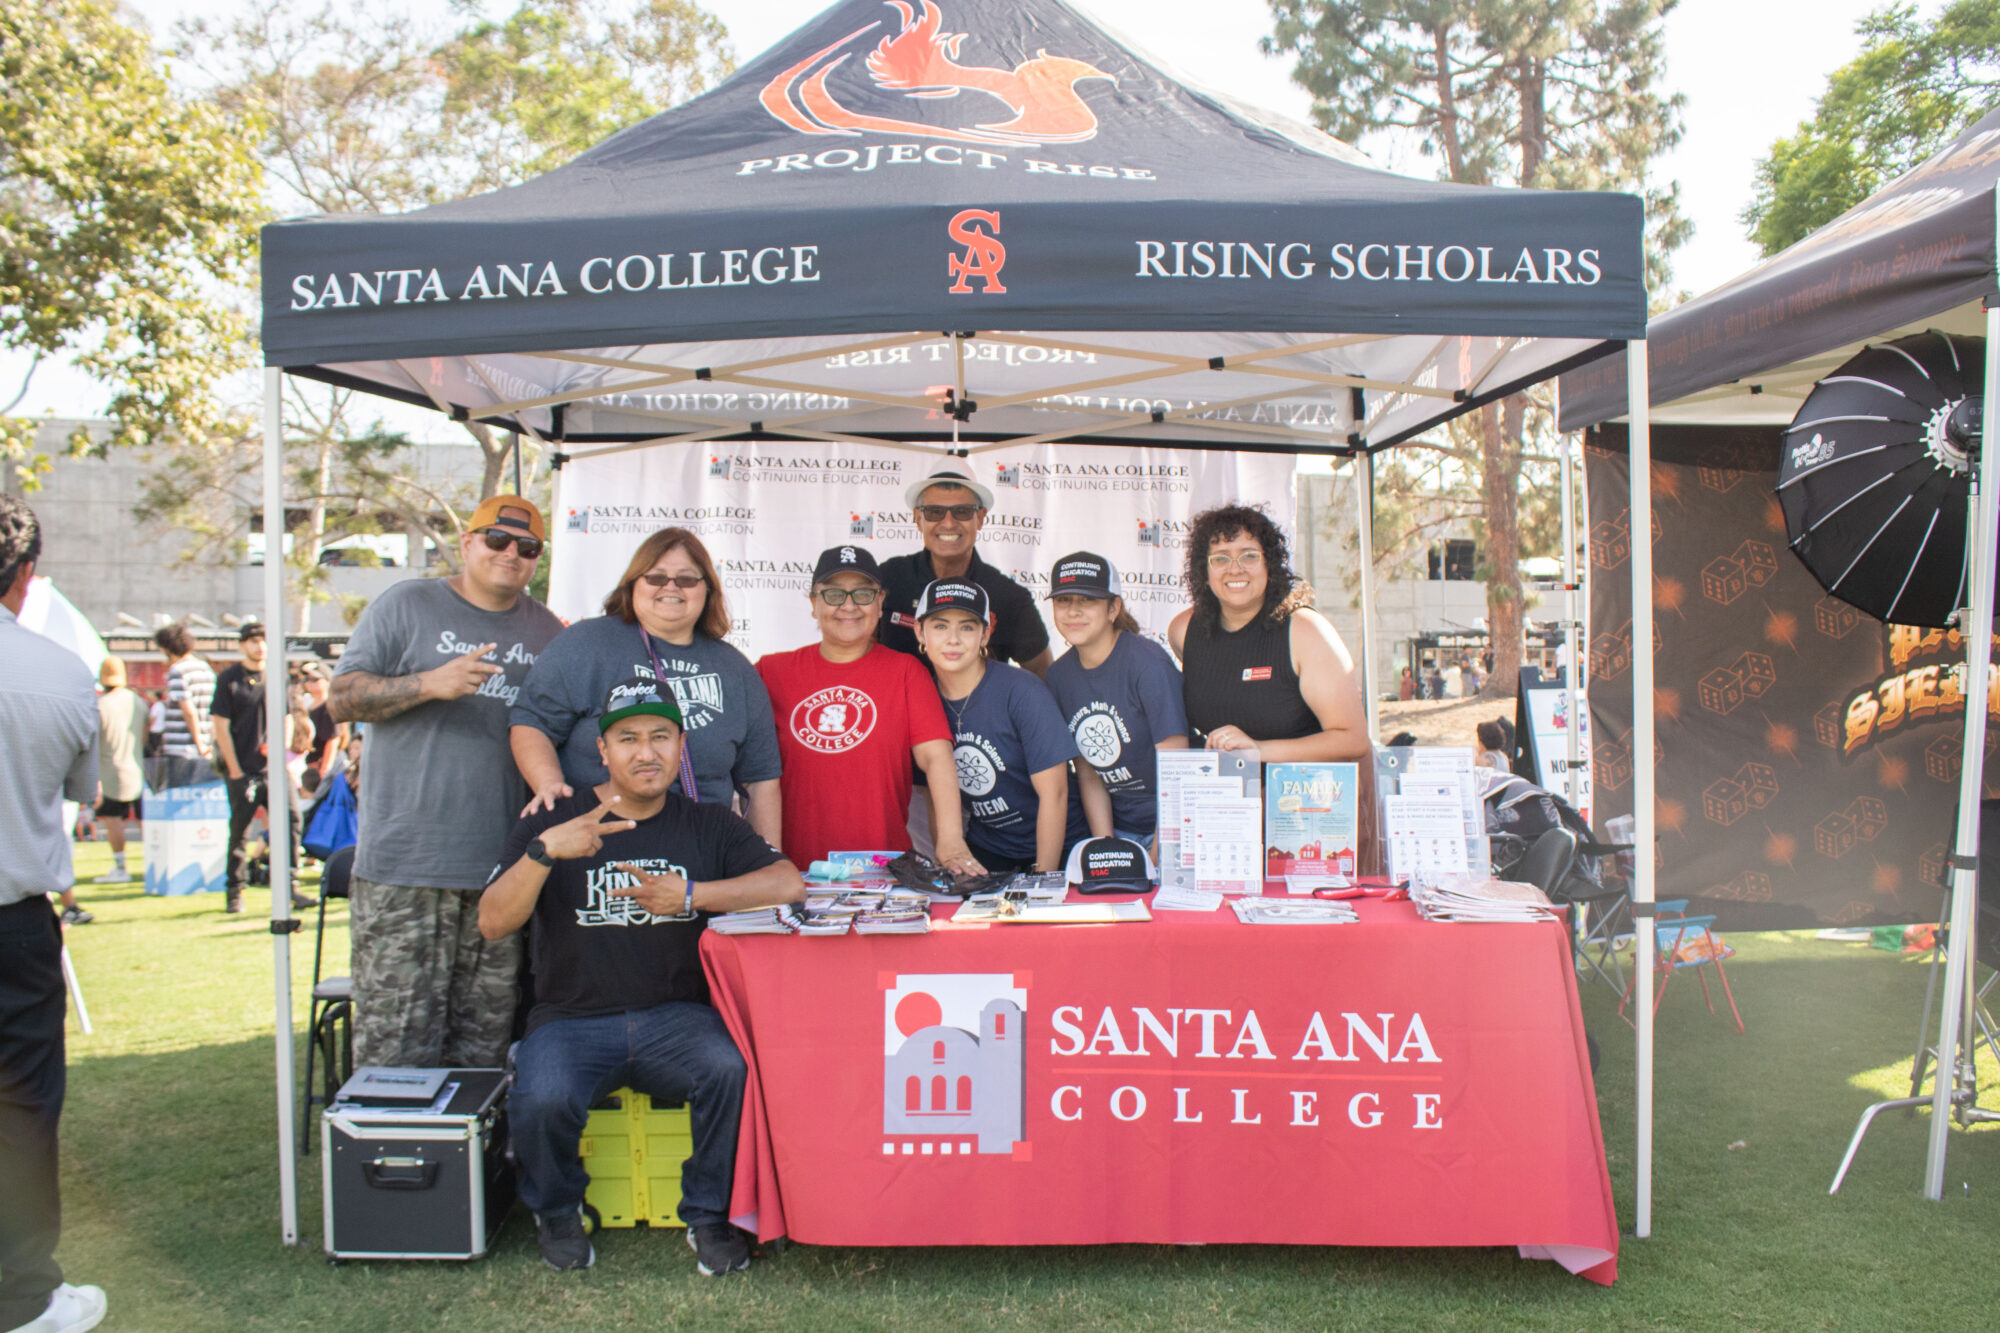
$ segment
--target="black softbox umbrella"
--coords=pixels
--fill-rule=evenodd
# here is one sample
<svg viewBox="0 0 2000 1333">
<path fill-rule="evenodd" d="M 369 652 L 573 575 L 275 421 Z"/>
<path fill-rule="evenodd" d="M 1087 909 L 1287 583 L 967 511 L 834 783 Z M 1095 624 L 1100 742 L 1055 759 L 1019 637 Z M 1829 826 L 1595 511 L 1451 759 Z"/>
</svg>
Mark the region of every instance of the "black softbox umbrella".
<svg viewBox="0 0 2000 1333">
<path fill-rule="evenodd" d="M 1983 340 L 1931 331 L 1865 349 L 1815 385 L 1785 436 L 1777 488 L 1792 549 L 1828 592 L 1886 622 L 1918 626 L 1949 628 L 1967 593 L 1966 528 L 1970 473 L 1978 450 L 1985 354 Z"/>
</svg>

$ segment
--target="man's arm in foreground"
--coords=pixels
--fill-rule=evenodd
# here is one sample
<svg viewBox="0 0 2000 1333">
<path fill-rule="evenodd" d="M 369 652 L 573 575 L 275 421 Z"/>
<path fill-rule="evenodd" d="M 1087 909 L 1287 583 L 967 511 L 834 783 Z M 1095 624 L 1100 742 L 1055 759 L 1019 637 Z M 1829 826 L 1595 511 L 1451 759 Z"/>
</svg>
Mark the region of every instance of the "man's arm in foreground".
<svg viewBox="0 0 2000 1333">
<path fill-rule="evenodd" d="M 727 879 L 694 882 L 693 906 L 700 911 L 723 913 L 798 902 L 805 897 L 805 885 L 798 869 L 788 861 L 779 861 L 746 874 Z M 656 874 L 646 872 L 629 863 L 618 863 L 618 868 L 635 877 L 635 884 L 610 889 L 612 897 L 632 898 L 654 915 L 678 916 L 687 902 L 686 881 L 671 872 Z"/>
<path fill-rule="evenodd" d="M 377 722 L 389 720 L 425 702 L 463 698 L 476 693 L 488 677 L 501 674 L 505 668 L 479 660 L 498 645 L 487 642 L 428 671 L 400 676 L 383 676 L 355 669 L 335 676 L 328 696 L 329 715 L 339 722 Z"/>
<path fill-rule="evenodd" d="M 543 866 L 524 854 L 528 840 L 517 833 L 510 839 L 508 851 L 517 857 L 508 868 L 486 886 L 479 901 L 479 930 L 485 939 L 498 940 L 520 929 L 529 920 L 552 868 Z M 578 818 L 546 828 L 538 835 L 548 855 L 557 861 L 591 856 L 601 847 L 603 836 L 635 827 L 635 821 L 610 818 L 617 813 L 615 795 Z"/>
</svg>

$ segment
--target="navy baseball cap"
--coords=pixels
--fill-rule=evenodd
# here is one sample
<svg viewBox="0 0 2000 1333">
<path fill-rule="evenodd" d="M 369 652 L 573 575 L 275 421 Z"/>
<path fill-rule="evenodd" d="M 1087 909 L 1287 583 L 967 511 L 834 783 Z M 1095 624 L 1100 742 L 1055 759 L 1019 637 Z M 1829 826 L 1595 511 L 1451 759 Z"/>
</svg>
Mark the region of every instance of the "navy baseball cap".
<svg viewBox="0 0 2000 1333">
<path fill-rule="evenodd" d="M 860 573 L 880 587 L 882 580 L 876 560 L 867 548 L 853 545 L 843 545 L 823 550 L 816 563 L 812 580 L 815 586 L 842 572 Z"/>
<path fill-rule="evenodd" d="M 966 611 L 983 623 L 990 622 L 990 608 L 988 595 L 983 587 L 968 579 L 945 579 L 932 581 L 925 587 L 916 604 L 914 618 L 920 621 L 940 612 L 954 609 Z"/>
<path fill-rule="evenodd" d="M 1078 551 L 1057 560 L 1053 566 L 1048 599 L 1068 595 L 1105 599 L 1122 598 L 1122 586 L 1118 570 L 1108 559 L 1087 551 Z"/>
<path fill-rule="evenodd" d="M 605 697 L 603 713 L 599 720 L 600 732 L 605 732 L 618 722 L 634 715 L 649 714 L 667 718 L 684 728 L 683 718 L 673 693 L 652 679 L 635 676 L 622 681 L 612 687 Z"/>
</svg>

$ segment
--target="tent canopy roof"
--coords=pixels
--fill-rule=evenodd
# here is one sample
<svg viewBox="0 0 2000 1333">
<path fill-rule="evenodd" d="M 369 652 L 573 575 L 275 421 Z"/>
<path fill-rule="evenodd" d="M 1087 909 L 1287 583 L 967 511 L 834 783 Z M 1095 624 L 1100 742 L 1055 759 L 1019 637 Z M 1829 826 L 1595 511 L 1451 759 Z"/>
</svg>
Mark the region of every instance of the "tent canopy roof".
<svg viewBox="0 0 2000 1333">
<path fill-rule="evenodd" d="M 951 386 L 968 440 L 1105 439 L 1292 449 L 1384 445 L 1644 332 L 1642 207 L 1633 196 L 1460 186 L 1387 174 L 1336 139 L 1185 84 L 1061 0 L 841 0 L 709 93 L 625 130 L 567 165 L 519 186 L 398 216 L 320 216 L 264 229 L 263 336 L 267 364 L 574 443 L 737 437 L 933 439 L 950 429 L 939 402 Z"/>
<path fill-rule="evenodd" d="M 1979 303 L 1996 291 L 1995 189 L 2000 176 L 2000 109 L 1978 120 L 1945 149 L 1817 231 L 1726 284 L 1654 320 L 1648 337 L 1653 422 L 1754 424 L 1789 422 L 1816 380 L 1857 353 L 1864 344 L 1930 328 L 1975 336 L 1984 334 Z M 1625 364 L 1622 352 L 1561 377 L 1559 428 L 1568 432 L 1625 415 Z"/>
</svg>

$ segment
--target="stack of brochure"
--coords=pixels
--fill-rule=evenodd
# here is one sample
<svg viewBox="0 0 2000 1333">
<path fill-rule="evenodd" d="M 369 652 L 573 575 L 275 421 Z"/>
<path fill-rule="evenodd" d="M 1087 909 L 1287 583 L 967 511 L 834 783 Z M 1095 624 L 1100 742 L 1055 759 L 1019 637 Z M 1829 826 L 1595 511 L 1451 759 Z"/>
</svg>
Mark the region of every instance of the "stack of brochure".
<svg viewBox="0 0 2000 1333">
<path fill-rule="evenodd" d="M 864 935 L 929 933 L 931 920 L 927 906 L 920 905 L 911 907 L 886 906 L 880 909 L 862 912 L 853 919 L 853 933 Z"/>
<path fill-rule="evenodd" d="M 1487 878 L 1453 875 L 1442 878 L 1434 887 L 1415 883 L 1410 890 L 1413 903 L 1425 920 L 1447 922 L 1536 922 L 1556 919 L 1557 911 L 1540 889 L 1530 885 Z"/>
<path fill-rule="evenodd" d="M 1347 902 L 1313 899 L 1252 897 L 1230 898 L 1229 905 L 1240 921 L 1246 924 L 1349 924 L 1358 921 L 1358 914 Z"/>
<path fill-rule="evenodd" d="M 759 934 L 791 934 L 797 932 L 806 922 L 805 912 L 795 905 L 784 905 L 716 915 L 708 922 L 708 929 L 724 935 Z"/>
</svg>

